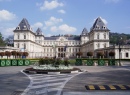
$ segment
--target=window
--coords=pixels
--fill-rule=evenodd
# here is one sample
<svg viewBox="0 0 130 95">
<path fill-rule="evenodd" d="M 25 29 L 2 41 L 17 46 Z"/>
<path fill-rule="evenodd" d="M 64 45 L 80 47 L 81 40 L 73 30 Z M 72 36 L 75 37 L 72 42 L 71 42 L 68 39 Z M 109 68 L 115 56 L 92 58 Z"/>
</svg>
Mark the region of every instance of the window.
<svg viewBox="0 0 130 95">
<path fill-rule="evenodd" d="M 19 38 L 19 33 L 18 35 L 18 40 Z"/>
<path fill-rule="evenodd" d="M 17 48 L 19 48 L 19 44 L 18 42 Z"/>
<path fill-rule="evenodd" d="M 97 39 L 99 39 L 99 34 L 97 34 Z"/>
<path fill-rule="evenodd" d="M 24 33 L 24 39 L 26 39 L 26 35 Z"/>
<path fill-rule="evenodd" d="M 97 47 L 100 48 L 100 44 L 98 43 Z"/>
<path fill-rule="evenodd" d="M 106 39 L 106 34 L 104 34 L 104 39 Z"/>
<path fill-rule="evenodd" d="M 26 44 L 24 42 L 24 49 L 26 49 Z"/>
<path fill-rule="evenodd" d="M 106 48 L 106 42 L 104 45 L 104 48 Z"/>
<path fill-rule="evenodd" d="M 126 57 L 129 57 L 129 55 L 130 54 L 126 53 Z"/>
</svg>

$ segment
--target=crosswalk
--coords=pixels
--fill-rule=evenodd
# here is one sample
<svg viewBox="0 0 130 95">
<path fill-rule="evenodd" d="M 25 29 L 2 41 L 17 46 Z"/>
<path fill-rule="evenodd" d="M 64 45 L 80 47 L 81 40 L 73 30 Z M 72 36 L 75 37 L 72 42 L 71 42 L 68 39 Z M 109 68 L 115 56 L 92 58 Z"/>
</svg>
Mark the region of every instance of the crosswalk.
<svg viewBox="0 0 130 95">
<path fill-rule="evenodd" d="M 71 74 L 71 73 L 69 74 L 54 74 L 56 75 L 52 74 L 54 75 L 50 74 L 26 74 L 30 79 L 30 83 L 29 85 L 22 94 L 23 95 L 61 95 L 62 90 L 65 85 L 70 79 L 79 74 L 81 73 L 75 73 Z"/>
</svg>

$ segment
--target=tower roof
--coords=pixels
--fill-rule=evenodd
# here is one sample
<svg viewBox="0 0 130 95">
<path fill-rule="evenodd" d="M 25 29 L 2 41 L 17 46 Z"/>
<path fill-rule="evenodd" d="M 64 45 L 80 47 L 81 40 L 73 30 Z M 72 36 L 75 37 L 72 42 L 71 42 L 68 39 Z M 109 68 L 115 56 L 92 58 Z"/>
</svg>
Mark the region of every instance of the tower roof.
<svg viewBox="0 0 130 95">
<path fill-rule="evenodd" d="M 43 33 L 41 29 L 39 27 L 36 31 L 36 35 L 43 35 Z"/>
<path fill-rule="evenodd" d="M 30 29 L 30 24 L 29 24 L 27 19 L 25 18 L 23 18 L 22 21 L 21 21 L 16 29 L 19 30 L 30 30 L 31 28 Z"/>
<path fill-rule="evenodd" d="M 84 28 L 81 34 L 82 35 L 88 35 L 88 30 L 85 28 Z"/>
<path fill-rule="evenodd" d="M 91 29 L 92 30 L 109 30 L 103 21 L 101 17 L 98 17 L 95 21 Z"/>
</svg>

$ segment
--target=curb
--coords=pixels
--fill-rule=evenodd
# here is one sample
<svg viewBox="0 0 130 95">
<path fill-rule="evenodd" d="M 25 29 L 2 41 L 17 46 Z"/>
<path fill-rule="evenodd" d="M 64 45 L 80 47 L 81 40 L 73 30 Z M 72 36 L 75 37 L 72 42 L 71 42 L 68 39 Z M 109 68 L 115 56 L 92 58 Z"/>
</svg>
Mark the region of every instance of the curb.
<svg viewBox="0 0 130 95">
<path fill-rule="evenodd" d="M 77 70 L 73 71 L 63 72 L 46 72 L 34 71 L 23 70 L 23 72 L 31 74 L 57 74 L 70 73 L 77 73 L 82 72 Z"/>
</svg>

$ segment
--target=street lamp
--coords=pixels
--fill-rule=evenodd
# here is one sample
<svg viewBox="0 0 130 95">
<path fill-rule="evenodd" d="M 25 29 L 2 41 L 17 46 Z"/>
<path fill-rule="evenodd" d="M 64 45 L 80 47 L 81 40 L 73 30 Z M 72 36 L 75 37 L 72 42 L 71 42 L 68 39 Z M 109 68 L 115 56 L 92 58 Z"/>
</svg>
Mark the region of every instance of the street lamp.
<svg viewBox="0 0 130 95">
<path fill-rule="evenodd" d="M 54 42 L 53 46 L 55 55 L 54 58 L 56 58 L 56 46 L 57 46 Z"/>
<path fill-rule="evenodd" d="M 120 48 L 122 38 L 120 38 L 119 45 L 119 64 L 121 67 L 121 59 L 120 61 L 121 57 L 120 59 L 121 50 L 121 46 Z"/>
</svg>

